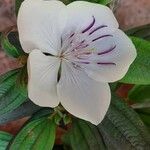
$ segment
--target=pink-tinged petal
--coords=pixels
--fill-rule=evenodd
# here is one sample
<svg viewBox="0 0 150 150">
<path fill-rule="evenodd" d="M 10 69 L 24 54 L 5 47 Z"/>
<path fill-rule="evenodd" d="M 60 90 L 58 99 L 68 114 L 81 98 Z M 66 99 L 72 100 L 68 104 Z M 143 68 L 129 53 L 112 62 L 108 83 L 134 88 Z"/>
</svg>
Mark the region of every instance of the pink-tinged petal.
<svg viewBox="0 0 150 150">
<path fill-rule="evenodd" d="M 98 4 L 91 3 L 83 1 L 77 1 L 73 2 L 68 5 L 67 4 L 67 9 L 66 13 L 68 13 L 68 16 L 67 27 L 72 28 L 77 30 L 75 31 L 80 31 L 83 33 L 89 32 L 90 33 L 94 30 L 100 26 L 105 26 L 113 28 L 118 28 L 118 23 L 114 16 L 112 12 L 108 7 Z"/>
<path fill-rule="evenodd" d="M 76 51 L 80 51 L 89 47 L 91 48 L 93 46 L 89 46 L 96 43 L 100 41 L 101 40 L 108 38 L 107 37 L 111 38 L 114 31 L 118 29 L 118 23 L 115 17 L 112 12 L 108 7 L 98 4 L 80 1 L 76 1 L 76 2 L 71 3 L 67 6 L 65 11 L 63 11 L 62 16 L 63 14 L 68 17 L 67 18 L 66 25 L 63 32 L 61 39 L 62 39 L 62 52 L 68 55 L 71 52 Z"/>
<path fill-rule="evenodd" d="M 108 109 L 110 102 L 111 96 L 109 86 L 107 83 L 101 83 L 89 78 L 85 72 L 83 72 L 81 68 L 77 66 L 74 66 L 70 63 L 63 61 L 62 64 L 62 71 L 60 80 L 57 87 L 59 99 L 61 103 L 68 112 L 75 116 L 83 119 L 89 121 L 94 124 L 97 125 L 102 121 Z"/>
<path fill-rule="evenodd" d="M 136 51 L 135 47 L 132 42 L 121 30 L 117 29 L 113 34 L 112 32 L 112 37 L 107 37 L 104 39 L 99 40 L 96 42 L 90 45 L 89 48 L 94 49 L 92 55 L 89 57 L 88 57 L 86 61 L 88 61 L 91 63 L 87 65 L 83 64 L 82 66 L 90 77 L 91 77 L 95 80 L 102 82 L 112 82 L 116 81 L 120 79 L 125 75 L 133 61 L 135 60 L 137 53 L 136 55 Z"/>
<path fill-rule="evenodd" d="M 20 41 L 24 51 L 29 54 L 33 49 L 39 49 L 43 52 L 49 53 L 54 55 L 58 55 L 61 45 L 61 36 L 63 29 L 65 25 L 65 20 L 66 16 L 59 16 L 61 15 L 61 11 L 63 11 L 66 7 L 62 2 L 58 1 L 54 1 L 36 0 L 25 0 L 22 4 L 19 11 L 17 24 L 19 33 Z"/>
<path fill-rule="evenodd" d="M 79 42 L 80 42 L 86 38 L 87 41 L 87 36 L 88 34 L 90 39 L 90 35 L 92 35 L 96 33 L 100 33 L 104 34 L 106 33 L 110 33 L 117 29 L 119 25 L 113 13 L 108 7 L 98 4 L 91 3 L 83 1 L 75 1 L 66 6 L 66 10 L 62 12 L 62 16 L 67 16 L 66 27 L 65 25 L 64 31 L 62 35 L 63 43 L 65 40 L 65 44 L 67 38 L 72 37 L 70 38 L 74 40 L 71 43 L 75 44 Z"/>
<path fill-rule="evenodd" d="M 28 60 L 28 74 L 29 78 L 28 85 L 28 94 L 30 99 L 36 104 L 40 106 L 49 107 L 56 107 L 59 103 L 57 95 L 57 90 L 56 86 L 57 84 L 57 80 L 58 70 L 60 66 L 60 61 L 58 58 L 50 56 L 46 56 L 39 50 L 33 50 L 30 54 Z"/>
</svg>

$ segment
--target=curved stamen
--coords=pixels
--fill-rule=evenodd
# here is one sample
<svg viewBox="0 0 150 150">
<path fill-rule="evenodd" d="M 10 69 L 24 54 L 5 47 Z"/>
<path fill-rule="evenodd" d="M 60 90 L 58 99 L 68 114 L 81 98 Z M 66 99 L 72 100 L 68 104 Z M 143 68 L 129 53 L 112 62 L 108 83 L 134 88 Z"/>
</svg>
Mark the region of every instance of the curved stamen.
<svg viewBox="0 0 150 150">
<path fill-rule="evenodd" d="M 102 25 L 97 27 L 88 34 L 90 35 L 99 30 L 100 29 L 107 27 L 109 26 L 106 25 Z"/>
<path fill-rule="evenodd" d="M 106 54 L 112 51 L 116 48 L 116 44 L 114 47 L 112 47 L 109 49 L 102 52 L 97 53 L 97 55 L 101 55 Z"/>
<path fill-rule="evenodd" d="M 79 62 L 79 63 L 86 64 L 90 64 L 90 62 L 81 62 L 83 61 Z"/>
<path fill-rule="evenodd" d="M 85 55 L 89 55 L 93 53 L 91 52 L 84 52 L 81 54 Z"/>
<path fill-rule="evenodd" d="M 81 66 L 77 65 L 77 64 L 73 62 L 71 63 L 75 69 L 81 69 Z"/>
<path fill-rule="evenodd" d="M 115 63 L 111 62 L 97 62 L 98 65 L 117 65 Z"/>
<path fill-rule="evenodd" d="M 87 60 L 87 57 L 89 56 L 76 56 L 77 59 L 82 60 Z"/>
<path fill-rule="evenodd" d="M 94 42 L 100 39 L 107 37 L 113 37 L 113 35 L 108 35 L 110 34 L 106 35 L 103 35 L 92 40 L 92 42 Z"/>
<path fill-rule="evenodd" d="M 81 64 L 79 63 L 84 64 L 90 64 L 90 62 L 88 61 L 73 61 L 76 63 Z"/>
<path fill-rule="evenodd" d="M 78 52 L 85 48 L 89 46 L 89 44 L 84 44 L 85 40 L 84 39 L 81 43 L 80 41 L 80 45 L 77 46 L 73 48 L 73 49 L 66 52 L 64 53 L 67 55 L 71 53 L 76 51 L 77 52 Z"/>
<path fill-rule="evenodd" d="M 77 50 L 83 49 L 89 46 L 89 44 L 85 44 L 87 45 L 80 45 L 75 48 Z"/>
<path fill-rule="evenodd" d="M 84 40 L 83 40 L 79 43 L 82 44 L 86 41 Z"/>
<path fill-rule="evenodd" d="M 82 46 L 82 48 L 85 48 L 89 46 L 89 44 L 85 44 L 87 45 Z"/>
<path fill-rule="evenodd" d="M 61 36 L 61 48 L 63 45 L 63 38 Z"/>
<path fill-rule="evenodd" d="M 95 23 L 95 17 L 93 16 L 92 15 L 93 19 L 89 26 L 85 28 L 82 32 L 83 33 L 87 32 L 90 28 L 92 28 Z"/>
<path fill-rule="evenodd" d="M 74 36 L 75 34 L 76 33 L 72 33 L 69 37 L 70 38 Z"/>
</svg>

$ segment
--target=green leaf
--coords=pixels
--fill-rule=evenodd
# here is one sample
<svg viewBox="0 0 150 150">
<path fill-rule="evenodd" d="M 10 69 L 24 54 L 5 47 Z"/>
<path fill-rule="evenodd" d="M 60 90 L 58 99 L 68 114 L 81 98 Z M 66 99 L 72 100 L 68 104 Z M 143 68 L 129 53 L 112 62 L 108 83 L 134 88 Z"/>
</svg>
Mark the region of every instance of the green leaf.
<svg viewBox="0 0 150 150">
<path fill-rule="evenodd" d="M 65 125 L 66 125 L 72 122 L 72 120 L 70 116 L 65 114 L 63 117 L 63 121 Z"/>
<path fill-rule="evenodd" d="M 25 53 L 23 52 L 20 44 L 19 41 L 16 36 L 17 36 L 16 33 L 17 32 L 10 32 L 7 36 L 2 34 L 1 37 L 1 45 L 6 54 L 11 57 L 17 58 L 22 55 Z"/>
<path fill-rule="evenodd" d="M 99 3 L 105 5 L 109 4 L 112 0 L 99 0 Z"/>
<path fill-rule="evenodd" d="M 12 135 L 8 133 L 1 131 L 0 132 L 0 150 L 6 150 L 7 147 L 9 143 L 12 138 Z"/>
<path fill-rule="evenodd" d="M 128 96 L 130 100 L 131 101 L 135 103 L 139 103 L 148 102 L 149 101 L 150 103 L 150 85 L 135 85 L 129 92 Z"/>
<path fill-rule="evenodd" d="M 7 36 L 8 39 L 11 44 L 15 46 L 18 51 L 20 55 L 26 54 L 23 50 L 21 45 L 20 42 L 19 37 L 19 33 L 17 32 L 12 32 L 14 31 L 10 32 Z"/>
<path fill-rule="evenodd" d="M 18 107 L 12 111 L 8 113 L 1 115 L 0 116 L 0 124 L 4 124 L 8 122 L 23 118 L 24 117 L 30 116 L 33 115 L 33 114 L 41 109 L 42 108 L 38 106 L 33 103 L 29 100 L 28 100 L 22 104 Z"/>
<path fill-rule="evenodd" d="M 62 117 L 58 114 L 56 114 L 54 118 L 56 124 L 59 125 L 61 120 L 62 120 Z"/>
<path fill-rule="evenodd" d="M 148 41 L 150 41 L 150 24 L 146 24 L 148 25 L 145 25 L 131 29 L 127 31 L 126 30 L 126 34 L 128 34 L 130 36 L 138 37 L 144 39 Z"/>
<path fill-rule="evenodd" d="M 85 0 L 83 1 L 93 2 L 91 3 L 96 3 L 104 5 L 106 5 L 113 1 L 114 0 Z"/>
<path fill-rule="evenodd" d="M 27 97 L 27 93 L 26 88 L 22 86 L 18 83 L 18 79 L 20 71 L 22 68 L 18 69 L 15 70 L 11 71 L 10 71 L 0 77 L 0 118 L 1 116 L 2 115 L 11 112 L 21 105 L 22 103 L 26 101 Z"/>
<path fill-rule="evenodd" d="M 49 108 L 43 108 L 41 109 L 33 115 L 31 119 L 29 120 L 31 121 L 39 119 L 46 116 L 49 116 L 54 112 L 53 109 Z"/>
<path fill-rule="evenodd" d="M 14 139 L 10 145 L 9 150 L 52 150 L 52 147 L 53 149 L 55 139 L 56 125 L 53 119 L 51 119 L 47 116 L 44 116 L 42 111 L 42 115 L 39 113 L 37 113 L 39 114 L 34 116 L 34 120 L 33 118 L 25 125 Z M 48 112 L 48 111 L 46 111 L 46 115 Z M 49 113 L 50 115 L 51 111 L 49 111 Z"/>
<path fill-rule="evenodd" d="M 112 97 L 112 101 L 109 109 L 103 121 L 97 127 L 85 121 L 79 120 L 80 119 L 75 119 L 74 118 L 72 127 L 68 133 L 63 137 L 63 141 L 65 145 L 67 148 L 65 149 L 74 150 L 83 150 L 98 149 L 116 150 L 123 149 L 127 150 L 148 149 L 150 146 L 150 135 L 147 129 L 144 124 L 134 110 L 128 106 L 127 105 L 127 104 L 120 99 L 114 95 Z M 103 147 L 98 147 L 99 145 Z M 101 137 L 102 134 L 103 140 Z"/>
<path fill-rule="evenodd" d="M 18 14 L 19 9 L 21 5 L 21 3 L 25 0 L 15 0 L 15 7 L 16 17 Z"/>
<path fill-rule="evenodd" d="M 118 82 L 109 83 L 109 84 L 111 91 L 116 91 L 121 85 L 121 83 L 117 81 Z"/>
<path fill-rule="evenodd" d="M 142 120 L 149 130 L 150 132 L 150 107 L 148 108 L 140 109 L 136 109 L 136 111 L 139 115 Z"/>
<path fill-rule="evenodd" d="M 150 42 L 135 37 L 131 37 L 132 40 L 135 45 L 135 46 L 137 50 L 137 55 L 136 59 L 130 67 L 127 73 L 124 78 L 120 80 L 120 82 L 133 84 L 137 84 L 146 85 L 150 84 Z"/>
<path fill-rule="evenodd" d="M 98 127 L 103 137 L 105 144 L 106 142 L 107 148 L 109 150 L 120 150 L 118 149 L 131 150 L 143 149 L 145 150 L 149 148 L 150 146 L 150 135 L 147 129 L 144 124 L 134 110 L 128 106 L 127 105 L 123 100 L 119 99 L 117 96 L 113 95 L 110 107 L 104 119 L 101 124 L 98 125 Z"/>
<path fill-rule="evenodd" d="M 8 56 L 16 58 L 19 57 L 19 54 L 16 48 L 9 42 L 8 38 L 3 36 L 1 39 L 1 42 L 2 48 Z"/>
<path fill-rule="evenodd" d="M 79 119 L 75 119 L 74 117 L 73 121 L 72 126 L 69 132 L 68 132 L 64 135 L 62 139 L 65 146 L 71 147 L 68 149 L 70 150 L 105 150 L 106 148 L 104 144 L 101 136 L 96 126 L 93 125 L 85 121 Z"/>
</svg>

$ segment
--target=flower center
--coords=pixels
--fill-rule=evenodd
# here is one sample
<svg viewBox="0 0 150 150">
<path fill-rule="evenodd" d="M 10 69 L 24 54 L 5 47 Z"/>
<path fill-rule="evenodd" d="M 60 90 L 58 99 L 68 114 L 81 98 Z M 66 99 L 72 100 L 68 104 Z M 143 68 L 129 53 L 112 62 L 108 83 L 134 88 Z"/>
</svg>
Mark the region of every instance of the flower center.
<svg viewBox="0 0 150 150">
<path fill-rule="evenodd" d="M 82 30 L 74 32 L 70 32 L 69 34 L 65 34 L 65 36 L 61 38 L 61 45 L 62 45 L 61 49 L 62 53 L 61 52 L 60 59 L 62 60 L 66 60 L 72 63 L 72 65 L 76 68 L 80 68 L 83 64 L 86 65 L 91 64 L 95 64 L 99 66 L 102 65 L 117 65 L 113 62 L 105 61 L 101 61 L 100 56 L 108 54 L 116 48 L 116 45 L 112 45 L 110 48 L 103 50 L 98 51 L 96 47 L 92 46 L 97 44 L 94 44 L 105 38 L 111 38 L 114 36 L 110 34 L 103 34 L 99 32 L 101 30 L 108 27 L 107 25 L 95 25 L 96 20 L 94 16 L 92 16 L 92 21 Z M 99 59 L 97 59 L 97 57 L 98 55 Z"/>
</svg>

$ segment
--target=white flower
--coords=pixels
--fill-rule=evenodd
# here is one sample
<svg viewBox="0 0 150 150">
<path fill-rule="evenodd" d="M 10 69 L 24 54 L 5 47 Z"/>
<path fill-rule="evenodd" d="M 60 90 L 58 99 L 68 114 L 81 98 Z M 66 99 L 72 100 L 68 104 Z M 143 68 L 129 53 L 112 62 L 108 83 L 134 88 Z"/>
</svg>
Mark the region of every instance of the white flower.
<svg viewBox="0 0 150 150">
<path fill-rule="evenodd" d="M 18 27 L 21 44 L 25 52 L 29 53 L 28 64 L 28 73 L 29 77 L 28 86 L 28 90 L 29 98 L 37 105 L 49 107 L 56 107 L 60 102 L 66 110 L 77 117 L 84 119 L 91 122 L 96 125 L 100 123 L 104 117 L 109 107 L 111 96 L 110 90 L 108 82 L 113 82 L 122 78 L 127 71 L 130 65 L 134 60 L 136 56 L 136 51 L 134 46 L 131 41 L 122 31 L 118 29 L 118 24 L 112 12 L 108 7 L 87 2 L 80 1 L 74 2 L 66 6 L 61 1 L 35 0 L 25 0 L 21 6 L 18 17 Z"/>
</svg>

